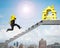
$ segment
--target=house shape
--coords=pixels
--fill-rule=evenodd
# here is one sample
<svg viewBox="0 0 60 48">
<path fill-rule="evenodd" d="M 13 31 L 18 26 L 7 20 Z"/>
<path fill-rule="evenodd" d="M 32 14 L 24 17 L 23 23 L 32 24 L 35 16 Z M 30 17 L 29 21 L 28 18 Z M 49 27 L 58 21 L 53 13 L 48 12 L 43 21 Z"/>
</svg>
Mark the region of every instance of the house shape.
<svg viewBox="0 0 60 48">
<path fill-rule="evenodd" d="M 53 5 L 52 6 L 48 6 L 44 11 L 43 9 L 42 16 L 42 20 L 56 20 L 57 19 L 56 12 Z M 51 15 L 49 15 L 49 12 L 51 12 Z"/>
</svg>

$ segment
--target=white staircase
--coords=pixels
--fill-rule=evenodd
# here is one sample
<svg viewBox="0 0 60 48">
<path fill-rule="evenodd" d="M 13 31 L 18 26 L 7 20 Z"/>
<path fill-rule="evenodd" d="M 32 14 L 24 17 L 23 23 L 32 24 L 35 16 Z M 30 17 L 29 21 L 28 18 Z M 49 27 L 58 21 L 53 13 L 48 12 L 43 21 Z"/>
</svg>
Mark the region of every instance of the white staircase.
<svg viewBox="0 0 60 48">
<path fill-rule="evenodd" d="M 34 25 L 33 25 L 23 32 L 19 34 L 18 34 L 12 38 L 10 38 L 10 39 L 5 41 L 5 43 L 8 43 L 16 39 L 29 32 L 41 25 L 60 25 L 60 20 L 44 20 L 42 21 L 41 21 L 37 23 Z"/>
</svg>

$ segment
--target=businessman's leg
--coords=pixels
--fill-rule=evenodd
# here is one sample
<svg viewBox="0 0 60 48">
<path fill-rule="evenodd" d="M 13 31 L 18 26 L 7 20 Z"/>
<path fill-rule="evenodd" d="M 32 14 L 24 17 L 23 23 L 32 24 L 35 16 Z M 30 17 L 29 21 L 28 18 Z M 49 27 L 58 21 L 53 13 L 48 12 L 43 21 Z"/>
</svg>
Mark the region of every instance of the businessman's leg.
<svg viewBox="0 0 60 48">
<path fill-rule="evenodd" d="M 11 25 L 11 29 L 7 29 L 7 31 L 12 31 L 14 29 L 14 25 Z"/>
<path fill-rule="evenodd" d="M 21 28 L 18 24 L 14 24 L 14 26 L 16 26 L 20 29 Z"/>
</svg>

